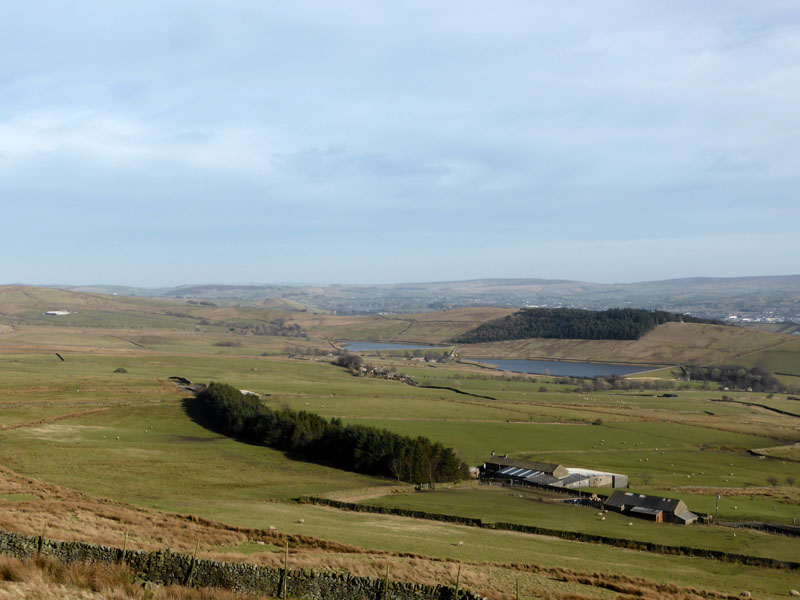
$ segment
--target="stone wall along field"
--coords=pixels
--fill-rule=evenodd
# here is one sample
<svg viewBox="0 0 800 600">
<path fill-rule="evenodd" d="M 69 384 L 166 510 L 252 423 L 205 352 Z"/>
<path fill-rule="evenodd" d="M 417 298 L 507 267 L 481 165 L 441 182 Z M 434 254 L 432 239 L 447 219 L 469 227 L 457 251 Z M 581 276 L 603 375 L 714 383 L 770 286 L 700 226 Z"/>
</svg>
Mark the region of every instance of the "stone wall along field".
<svg viewBox="0 0 800 600">
<path fill-rule="evenodd" d="M 199 559 L 167 550 L 152 552 L 127 550 L 78 542 L 59 542 L 40 537 L 30 537 L 0 530 L 0 554 L 21 559 L 33 558 L 38 554 L 54 558 L 65 563 L 78 562 L 125 563 L 137 578 L 163 585 L 190 585 L 194 587 L 218 587 L 279 597 L 283 591 L 286 574 L 285 597 L 315 600 L 325 600 L 333 598 L 344 600 L 455 600 L 457 591 L 451 586 L 433 586 L 390 581 L 387 587 L 383 580 L 333 573 L 304 570 L 290 570 L 284 574 L 285 570 L 244 563 L 233 563 Z M 459 591 L 458 600 L 486 600 L 480 596 L 468 591 Z"/>
</svg>

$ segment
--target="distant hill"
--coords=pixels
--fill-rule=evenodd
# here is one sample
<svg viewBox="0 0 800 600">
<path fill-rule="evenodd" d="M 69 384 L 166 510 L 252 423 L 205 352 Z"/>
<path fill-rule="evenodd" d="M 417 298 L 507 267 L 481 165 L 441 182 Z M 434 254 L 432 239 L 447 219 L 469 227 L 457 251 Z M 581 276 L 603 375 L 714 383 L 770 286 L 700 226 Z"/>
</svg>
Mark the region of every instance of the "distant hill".
<svg viewBox="0 0 800 600">
<path fill-rule="evenodd" d="M 268 299 L 280 299 L 328 311 L 349 314 L 403 313 L 479 306 L 577 308 L 600 310 L 611 308 L 638 308 L 690 314 L 697 316 L 721 318 L 734 314 L 756 318 L 800 321 L 800 275 L 709 278 L 703 277 L 629 283 L 608 284 L 552 279 L 483 279 L 463 281 L 366 285 L 228 285 L 210 284 L 151 289 L 116 286 L 59 286 L 65 289 L 127 295 L 172 298 L 191 298 L 227 303 L 244 303 L 256 305 Z"/>
<path fill-rule="evenodd" d="M 453 341 L 459 343 L 487 343 L 532 338 L 606 340 L 635 340 L 652 330 L 658 325 L 670 322 L 684 322 L 722 324 L 717 321 L 707 320 L 661 311 L 650 311 L 638 309 L 611 309 L 603 311 L 594 311 L 578 309 L 562 309 L 537 308 L 521 310 L 511 315 L 484 323 L 472 330 L 456 337 Z"/>
<path fill-rule="evenodd" d="M 343 315 L 308 309 L 287 298 L 267 299 L 246 303 L 224 300 L 129 297 L 28 286 L 0 286 L 0 344 L 35 345 L 48 341 L 106 348 L 150 346 L 182 344 L 197 338 L 199 346 L 233 335 L 247 347 L 261 342 L 262 334 L 279 335 L 275 348 L 286 349 L 289 339 L 293 345 L 300 339 L 291 335 L 305 333 L 304 344 L 329 351 L 332 343 L 349 340 L 426 343 L 442 345 L 482 325 L 518 313 L 515 309 L 487 306 L 387 315 Z M 636 340 L 530 338 L 473 344 L 459 344 L 459 356 L 479 357 L 581 360 L 657 364 L 740 364 L 749 367 L 763 367 L 782 375 L 800 376 L 800 335 L 785 335 L 796 330 L 791 326 L 783 334 L 748 328 L 687 322 L 665 322 Z M 43 312 L 65 310 L 71 314 L 62 316 L 45 316 Z M 123 337 L 118 330 L 128 330 Z"/>
<path fill-rule="evenodd" d="M 295 315 L 303 315 L 308 308 L 291 300 L 269 299 L 247 306 L 226 306 L 205 300 L 153 297 L 113 295 L 33 286 L 0 286 L 0 323 L 30 325 L 55 325 L 69 327 L 172 329 L 193 330 L 199 327 L 219 327 L 228 329 L 238 327 L 256 327 L 265 328 L 276 319 L 287 319 Z M 48 316 L 47 311 L 62 311 L 67 314 Z"/>
</svg>

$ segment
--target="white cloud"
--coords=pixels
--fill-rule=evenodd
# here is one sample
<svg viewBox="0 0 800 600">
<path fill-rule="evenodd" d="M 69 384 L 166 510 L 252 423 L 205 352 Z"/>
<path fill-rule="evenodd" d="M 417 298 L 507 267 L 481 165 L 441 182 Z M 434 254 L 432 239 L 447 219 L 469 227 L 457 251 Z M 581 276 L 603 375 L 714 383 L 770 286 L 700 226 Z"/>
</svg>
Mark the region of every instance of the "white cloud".
<svg viewBox="0 0 800 600">
<path fill-rule="evenodd" d="M 278 220 L 274 235 L 300 241 L 316 256 L 332 238 L 359 237 L 387 226 L 398 239 L 419 234 L 448 246 L 472 239 L 523 238 L 527 230 L 548 241 L 575 232 L 596 255 L 610 230 L 624 242 L 649 226 L 691 230 L 685 246 L 701 250 L 700 233 L 722 228 L 734 235 L 755 227 L 765 236 L 759 258 L 771 253 L 767 230 L 800 220 L 796 196 L 800 176 L 800 6 L 793 0 L 704 2 L 575 1 L 557 6 L 520 0 L 386 3 L 355 1 L 268 3 L 253 0 L 143 3 L 77 1 L 68 5 L 55 1 L 4 7 L 0 40 L 0 193 L 18 203 L 13 216 L 33 227 L 45 207 L 70 199 L 87 213 L 70 224 L 96 233 L 112 221 L 133 231 L 154 231 L 149 216 L 115 207 L 159 203 L 163 214 L 178 218 L 190 203 L 199 227 L 238 230 L 243 222 L 266 231 Z M 465 265 L 496 264 L 503 257 L 466 243 Z M 553 267 L 567 278 L 574 256 L 562 253 Z M 754 224 L 753 212 L 779 217 Z M 153 234 L 167 251 L 170 241 L 160 231 Z M 235 252 L 220 242 L 220 250 L 235 261 Z"/>
<path fill-rule="evenodd" d="M 162 162 L 187 168 L 212 169 L 234 174 L 267 172 L 273 167 L 268 138 L 263 132 L 229 130 L 208 133 L 159 128 L 154 122 L 145 122 L 112 113 L 100 114 L 90 111 L 66 111 L 50 110 L 23 114 L 0 122 L 0 163 L 8 172 L 16 166 L 30 165 L 40 159 L 48 161 L 84 162 L 88 168 L 101 168 L 105 165 L 122 165 L 133 170 L 142 165 Z"/>
</svg>

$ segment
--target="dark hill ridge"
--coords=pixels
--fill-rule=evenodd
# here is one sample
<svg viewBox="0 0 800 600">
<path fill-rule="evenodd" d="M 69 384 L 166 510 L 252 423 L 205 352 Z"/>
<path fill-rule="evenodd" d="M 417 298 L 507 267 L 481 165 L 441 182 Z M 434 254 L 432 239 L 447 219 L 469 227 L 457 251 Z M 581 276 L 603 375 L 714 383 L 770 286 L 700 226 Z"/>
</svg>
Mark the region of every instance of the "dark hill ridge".
<svg viewBox="0 0 800 600">
<path fill-rule="evenodd" d="M 718 321 L 698 318 L 661 311 L 650 311 L 638 309 L 611 309 L 603 311 L 594 311 L 579 309 L 562 309 L 535 308 L 521 310 L 511 315 L 482 324 L 470 331 L 457 337 L 452 341 L 460 343 L 482 343 L 534 338 L 577 339 L 596 340 L 636 340 L 659 325 L 668 322 L 682 322 L 722 324 Z"/>
</svg>

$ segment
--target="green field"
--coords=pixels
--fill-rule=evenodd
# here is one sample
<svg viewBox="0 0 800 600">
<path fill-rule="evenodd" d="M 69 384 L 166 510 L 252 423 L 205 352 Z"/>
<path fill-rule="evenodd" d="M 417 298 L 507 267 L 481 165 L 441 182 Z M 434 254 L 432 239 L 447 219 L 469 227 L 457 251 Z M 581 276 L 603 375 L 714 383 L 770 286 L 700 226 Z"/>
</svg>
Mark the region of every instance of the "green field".
<svg viewBox="0 0 800 600">
<path fill-rule="evenodd" d="M 577 531 L 605 536 L 651 542 L 668 545 L 684 545 L 701 548 L 708 548 L 800 562 L 800 544 L 787 537 L 768 535 L 754 531 L 740 530 L 704 525 L 685 526 L 670 524 L 659 524 L 607 511 L 602 521 L 596 508 L 564 504 L 557 496 L 508 487 L 482 486 L 478 488 L 418 492 L 413 494 L 395 494 L 366 502 L 374 505 L 480 518 L 488 522 L 516 523 L 554 529 Z M 723 519 L 726 511 L 731 512 L 731 501 L 723 504 Z M 684 498 L 692 509 L 691 498 Z"/>
<path fill-rule="evenodd" d="M 450 387 L 468 394 L 364 376 L 357 377 L 332 364 L 330 339 L 411 335 L 437 337 L 469 324 L 475 313 L 460 312 L 451 319 L 413 315 L 407 319 L 343 317 L 289 312 L 310 332 L 307 338 L 241 335 L 227 331 L 220 323 L 265 323 L 279 313 L 250 307 L 176 306 L 168 302 L 37 292 L 29 305 L 21 291 L 7 292 L 0 333 L 0 465 L 23 475 L 132 505 L 210 518 L 234 525 L 278 529 L 371 549 L 464 561 L 568 566 L 582 572 L 618 573 L 737 594 L 747 588 L 759 597 L 785 597 L 795 574 L 700 559 L 656 555 L 563 540 L 370 514 L 357 514 L 292 502 L 297 497 L 386 486 L 387 495 L 363 500 L 372 503 L 644 540 L 800 561 L 800 539 L 712 526 L 659 525 L 612 515 L 600 522 L 595 510 L 523 498 L 505 489 L 450 490 L 402 495 L 387 492 L 395 482 L 301 461 L 270 448 L 238 442 L 207 430 L 188 417 L 181 402 L 188 395 L 167 378 L 178 375 L 195 382 L 221 381 L 262 394 L 267 407 L 289 407 L 412 436 L 425 436 L 455 448 L 469 465 L 478 465 L 491 452 L 627 474 L 633 490 L 684 499 L 695 513 L 714 513 L 716 494 L 721 493 L 720 518 L 791 523 L 800 516 L 800 469 L 796 443 L 800 441 L 800 419 L 721 400 L 722 392 L 695 384 L 674 390 L 678 397 L 665 398 L 654 390 L 577 392 L 575 383 L 552 377 L 507 375 L 456 363 L 422 363 L 391 352 L 369 355 L 366 361 L 409 376 L 422 385 Z M 792 356 L 796 346 L 757 331 L 741 344 L 746 356 L 778 362 Z M 800 403 L 786 395 L 728 391 L 728 397 L 800 414 Z M 49 321 L 35 312 L 63 306 L 77 310 L 81 322 Z M 0 495 L 0 507 L 24 506 L 32 497 L 18 491 Z M 715 331 L 725 356 L 742 334 Z M 640 376 L 670 381 L 670 368 Z M 748 451 L 755 450 L 778 458 L 762 460 Z M 256 555 L 259 549 L 245 544 L 241 552 Z M 783 345 L 763 351 L 766 339 Z M 670 338 L 676 345 L 684 336 L 673 331 Z M 596 597 L 607 597 L 609 592 L 598 588 Z"/>
</svg>

